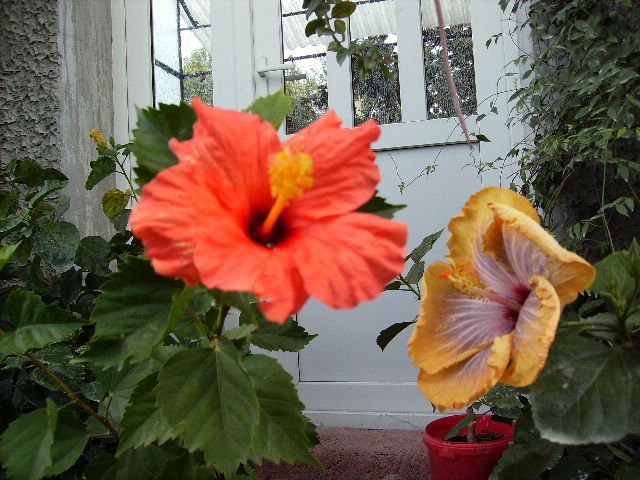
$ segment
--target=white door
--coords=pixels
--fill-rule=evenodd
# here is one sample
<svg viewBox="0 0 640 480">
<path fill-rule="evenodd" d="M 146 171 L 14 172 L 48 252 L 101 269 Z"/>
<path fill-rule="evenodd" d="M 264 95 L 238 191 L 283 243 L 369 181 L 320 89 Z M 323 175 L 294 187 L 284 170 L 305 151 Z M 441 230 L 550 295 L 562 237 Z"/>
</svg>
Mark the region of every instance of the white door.
<svg viewBox="0 0 640 480">
<path fill-rule="evenodd" d="M 417 245 L 423 237 L 445 227 L 452 216 L 458 213 L 469 195 L 481 186 L 509 182 L 496 171 L 478 172 L 477 165 L 503 157 L 522 133 L 506 128 L 508 82 L 517 77 L 504 77 L 504 67 L 514 55 L 514 43 L 499 40 L 487 48 L 484 43 L 493 35 L 508 32 L 509 26 L 495 0 L 442 0 L 453 65 L 470 130 L 492 140 L 467 146 L 455 119 L 440 61 L 441 55 L 432 0 L 361 0 L 348 29 L 350 38 L 373 40 L 399 60 L 391 80 L 378 74 L 374 79 L 360 79 L 351 68 L 348 58 L 341 67 L 323 39 L 304 36 L 305 17 L 301 7 L 302 0 L 209 0 L 177 0 L 152 0 L 157 8 L 177 8 L 183 24 L 164 25 L 186 40 L 194 38 L 182 7 L 201 8 L 197 15 L 210 15 L 209 22 L 194 17 L 200 31 L 209 28 L 212 41 L 214 105 L 242 110 L 258 97 L 283 88 L 296 99 L 294 111 L 281 130 L 282 137 L 298 130 L 332 107 L 349 127 L 373 117 L 382 125 L 382 136 L 375 146 L 382 180 L 378 191 L 392 203 L 409 205 L 394 218 L 409 225 L 408 250 Z M 293 375 L 310 418 L 319 424 L 373 428 L 421 428 L 435 413 L 416 385 L 417 369 L 411 365 L 405 349 L 411 329 L 404 331 L 381 352 L 376 343 L 378 332 L 394 323 L 413 320 L 418 310 L 418 301 L 408 292 L 391 291 L 352 310 L 332 310 L 312 299 L 298 315 L 299 324 L 318 336 L 301 353 L 276 355 Z M 156 45 L 156 98 L 180 100 L 170 68 L 158 67 L 158 56 L 163 54 Z M 445 234 L 425 260 L 429 263 L 446 255 Z M 295 63 L 295 70 L 276 70 L 260 76 L 258 70 L 284 63 Z M 136 1 L 140 16 L 151 0 L 112 0 L 124 4 Z M 180 61 L 181 50 L 168 43 L 163 49 Z M 162 90 L 158 79 L 162 77 L 173 87 Z M 151 98 L 138 93 L 136 98 Z M 494 106 L 499 114 L 490 114 Z M 176 64 L 182 74 L 182 63 Z"/>
</svg>

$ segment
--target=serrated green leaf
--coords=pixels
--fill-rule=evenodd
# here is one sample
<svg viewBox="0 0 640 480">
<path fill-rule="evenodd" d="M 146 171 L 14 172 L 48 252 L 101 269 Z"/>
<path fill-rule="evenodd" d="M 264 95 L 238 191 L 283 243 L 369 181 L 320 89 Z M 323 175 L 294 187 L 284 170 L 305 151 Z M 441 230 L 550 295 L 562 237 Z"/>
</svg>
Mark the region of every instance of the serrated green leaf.
<svg viewBox="0 0 640 480">
<path fill-rule="evenodd" d="M 108 242 L 99 236 L 89 236 L 82 239 L 78 246 L 75 259 L 75 263 L 85 271 L 90 272 L 99 276 L 105 276 L 110 273 L 109 262 L 110 247 Z"/>
<path fill-rule="evenodd" d="M 376 191 L 374 196 L 357 210 L 359 212 L 375 214 L 384 218 L 391 219 L 397 211 L 404 209 L 407 205 L 394 205 L 387 202 L 385 198 L 378 196 Z"/>
<path fill-rule="evenodd" d="M 622 299 L 631 297 L 635 287 L 635 283 L 628 273 L 624 265 L 628 261 L 629 255 L 627 251 L 620 251 L 611 254 L 599 262 L 595 264 L 597 273 L 596 280 L 590 288 L 593 292 L 600 295 L 604 293 L 615 293 Z"/>
<path fill-rule="evenodd" d="M 0 272 L 11 258 L 15 252 L 18 247 L 20 246 L 21 242 L 19 242 L 14 244 L 10 244 L 0 248 Z"/>
<path fill-rule="evenodd" d="M 113 216 L 109 219 L 113 225 L 115 230 L 120 233 L 124 233 L 126 231 L 128 223 L 130 212 L 131 214 L 131 209 L 124 209 Z"/>
<path fill-rule="evenodd" d="M 202 348 L 185 350 L 172 357 L 162 368 L 158 376 L 157 403 L 162 413 L 190 451 L 197 449 L 202 450 L 207 462 L 215 464 L 218 469 L 228 475 L 234 474 L 239 465 L 246 461 L 259 416 L 257 398 L 249 376 L 241 365 L 237 350 L 224 338 L 215 350 Z"/>
<path fill-rule="evenodd" d="M 409 322 L 402 322 L 396 323 L 385 329 L 380 332 L 376 339 L 376 343 L 382 351 L 384 350 L 391 340 L 393 340 L 398 334 L 411 325 L 412 325 L 416 322 L 414 320 Z"/>
<path fill-rule="evenodd" d="M 419 261 L 412 266 L 404 279 L 410 284 L 416 284 L 420 283 L 424 273 L 425 266 L 425 262 Z"/>
<path fill-rule="evenodd" d="M 126 208 L 131 198 L 130 190 L 122 191 L 118 189 L 111 189 L 104 194 L 102 198 L 102 205 L 103 211 L 107 217 L 112 218 Z"/>
<path fill-rule="evenodd" d="M 14 290 L 7 299 L 6 306 L 10 323 L 17 328 L 11 331 L 5 331 L 0 337 L 0 352 L 6 354 L 22 354 L 34 348 L 40 348 L 63 339 L 80 328 L 85 322 L 71 313 L 54 304 L 47 306 L 36 293 L 20 290 Z"/>
<path fill-rule="evenodd" d="M 172 299 L 173 295 L 182 292 L 183 286 L 182 282 L 156 275 L 148 260 L 137 257 L 127 257 L 119 266 L 119 270 L 111 274 L 108 281 L 103 285 L 103 293 L 97 297 L 91 319 L 96 325 L 95 333 L 86 352 L 80 356 L 80 360 L 89 362 L 104 368 L 115 366 L 121 368 L 128 361 L 139 362 L 148 357 L 154 346 L 161 342 L 168 329 L 173 304 Z"/>
<path fill-rule="evenodd" d="M 479 399 L 478 403 L 489 407 L 492 413 L 504 417 L 517 419 L 520 413 L 522 406 L 517 390 L 510 386 L 502 384 L 496 384 L 488 393 Z"/>
<path fill-rule="evenodd" d="M 504 452 L 488 480 L 537 480 L 544 471 L 554 466 L 563 454 L 564 446 L 541 439 L 532 422 L 530 411 L 526 410 L 521 416 L 519 421 L 515 426 L 514 440 L 508 449 Z"/>
<path fill-rule="evenodd" d="M 279 90 L 278 92 L 257 99 L 248 107 L 246 111 L 259 115 L 263 120 L 269 122 L 277 129 L 278 129 L 289 113 L 293 105 L 291 98 L 289 96 L 285 95 L 283 90 Z"/>
<path fill-rule="evenodd" d="M 12 479 L 19 480 L 38 480 L 43 477 L 46 470 L 53 462 L 51 454 L 51 449 L 54 439 L 54 435 L 49 423 L 49 416 L 46 408 L 40 408 L 30 413 L 21 415 L 17 420 L 13 421 L 3 433 L 0 443 L 0 458 L 4 467 Z"/>
<path fill-rule="evenodd" d="M 115 456 L 118 456 L 127 449 L 147 446 L 154 442 L 161 444 L 173 437 L 173 430 L 156 406 L 156 393 L 154 389 L 157 383 L 157 374 L 153 373 L 138 382 L 131 395 L 122 420 L 120 424 L 121 430 L 121 440 Z"/>
<path fill-rule="evenodd" d="M 80 243 L 80 234 L 76 226 L 70 222 L 60 221 L 49 228 L 36 230 L 32 238 L 32 248 L 41 258 L 53 265 L 63 267 L 69 267 L 73 264 L 78 247 Z"/>
<path fill-rule="evenodd" d="M 52 476 L 60 474 L 66 471 L 74 465 L 82 453 L 88 441 L 88 435 L 85 427 L 82 421 L 70 410 L 67 408 L 58 411 L 56 416 L 54 437 L 51 449 L 52 464 L 45 469 L 44 476 Z"/>
<path fill-rule="evenodd" d="M 233 340 L 237 340 L 248 337 L 256 328 L 256 326 L 251 324 L 246 324 L 224 332 L 225 339 Z"/>
<path fill-rule="evenodd" d="M 116 163 L 114 159 L 110 157 L 102 156 L 96 160 L 90 162 L 91 171 L 85 183 L 85 190 L 92 190 L 98 183 L 116 171 Z"/>
<path fill-rule="evenodd" d="M 29 204 L 30 209 L 35 207 L 50 194 L 55 191 L 59 190 L 65 187 L 69 183 L 65 180 L 45 180 L 42 188 L 29 199 Z"/>
<path fill-rule="evenodd" d="M 320 466 L 316 459 L 309 453 L 307 436 L 305 430 L 305 421 L 301 413 L 304 408 L 303 404 L 299 401 L 295 387 L 292 382 L 292 378 L 278 363 L 275 359 L 262 355 L 251 355 L 245 359 L 244 363 L 253 383 L 260 407 L 260 420 L 252 444 L 251 459 L 261 465 L 263 458 L 276 463 L 283 461 L 290 463 L 299 461 L 313 465 Z"/>
<path fill-rule="evenodd" d="M 407 261 L 410 257 L 415 263 L 421 261 L 425 254 L 429 252 L 433 247 L 433 246 L 443 233 L 444 229 L 429 235 L 425 237 L 417 247 L 413 249 L 411 253 L 406 257 Z"/>
<path fill-rule="evenodd" d="M 552 346 L 546 366 L 530 389 L 531 400 L 534 422 L 544 439 L 565 444 L 580 444 L 618 441 L 628 433 L 640 430 L 640 359 L 634 350 L 621 346 L 610 348 L 596 341 L 573 335 L 560 335 Z"/>
<path fill-rule="evenodd" d="M 137 176 L 136 181 L 141 186 L 150 181 L 159 172 L 177 163 L 177 158 L 168 147 L 168 141 L 174 137 L 181 141 L 190 139 L 193 134 L 193 125 L 197 119 L 193 108 L 184 102 L 179 105 L 160 104 L 157 110 L 152 108 L 138 110 L 138 125 L 133 131 L 134 139 L 130 146 L 131 151 L 136 155 L 137 165 L 134 169 Z"/>
<path fill-rule="evenodd" d="M 290 318 L 283 324 L 279 324 L 270 322 L 263 317 L 260 320 L 260 328 L 254 331 L 250 341 L 255 345 L 266 350 L 272 351 L 276 350 L 294 352 L 298 351 L 305 347 L 311 340 L 317 336 L 310 334 L 294 320 Z M 241 321 L 247 321 L 242 316 Z"/>
<path fill-rule="evenodd" d="M 69 179 L 61 172 L 54 168 L 44 167 L 32 159 L 21 159 L 17 160 L 13 174 L 14 174 L 15 182 L 23 184 L 30 188 L 34 187 L 41 184 L 46 180 L 59 180 L 63 181 Z"/>
<path fill-rule="evenodd" d="M 117 459 L 115 469 L 115 476 L 108 478 L 112 480 L 156 479 L 164 469 L 167 463 L 177 456 L 162 448 L 151 444 L 150 446 L 127 450 Z"/>
</svg>

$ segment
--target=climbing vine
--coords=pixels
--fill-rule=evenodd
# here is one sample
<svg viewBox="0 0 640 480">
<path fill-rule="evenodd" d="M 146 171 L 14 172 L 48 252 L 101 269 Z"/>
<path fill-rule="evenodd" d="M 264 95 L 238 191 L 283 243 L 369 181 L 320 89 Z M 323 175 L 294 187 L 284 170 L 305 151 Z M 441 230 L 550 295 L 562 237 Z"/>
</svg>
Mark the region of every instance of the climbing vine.
<svg viewBox="0 0 640 480">
<path fill-rule="evenodd" d="M 545 214 L 545 225 L 559 233 L 565 245 L 594 260 L 611 251 L 626 247 L 640 227 L 640 218 L 637 214 L 640 182 L 640 38 L 640 12 L 631 0 L 540 0 L 531 2 L 500 0 L 500 6 L 525 19 L 517 28 L 531 30 L 534 44 L 533 53 L 524 53 L 514 61 L 524 70 L 522 86 L 511 95 L 512 109 L 511 123 L 522 122 L 529 130 L 527 137 L 509 152 L 506 161 L 517 161 L 520 187 Z"/>
</svg>

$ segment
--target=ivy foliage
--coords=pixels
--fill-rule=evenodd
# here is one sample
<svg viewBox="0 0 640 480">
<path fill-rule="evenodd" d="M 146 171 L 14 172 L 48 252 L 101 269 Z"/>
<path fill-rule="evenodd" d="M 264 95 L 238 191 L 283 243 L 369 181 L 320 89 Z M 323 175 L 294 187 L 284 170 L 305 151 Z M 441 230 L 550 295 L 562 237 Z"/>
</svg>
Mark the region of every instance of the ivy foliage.
<svg viewBox="0 0 640 480">
<path fill-rule="evenodd" d="M 640 12 L 633 0 L 574 0 L 570 1 L 538 0 L 532 2 L 499 0 L 501 6 L 523 14 L 527 20 L 517 28 L 531 29 L 535 43 L 534 54 L 522 54 L 514 61 L 524 72 L 522 86 L 512 93 L 512 123 L 525 123 L 530 129 L 530 135 L 509 153 L 508 164 L 517 159 L 523 193 L 529 195 L 545 214 L 545 222 L 552 230 L 562 232 L 564 245 L 593 261 L 601 258 L 609 252 L 626 247 L 640 227 L 640 218 L 638 214 L 640 178 L 640 51 Z"/>
</svg>

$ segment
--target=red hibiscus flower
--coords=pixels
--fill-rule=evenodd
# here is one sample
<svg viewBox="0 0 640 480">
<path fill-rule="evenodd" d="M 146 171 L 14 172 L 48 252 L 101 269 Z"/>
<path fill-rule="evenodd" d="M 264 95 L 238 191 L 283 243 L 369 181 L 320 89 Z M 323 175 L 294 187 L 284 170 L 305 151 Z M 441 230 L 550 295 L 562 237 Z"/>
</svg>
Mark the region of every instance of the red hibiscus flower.
<svg viewBox="0 0 640 480">
<path fill-rule="evenodd" d="M 161 172 L 143 188 L 142 198 L 129 217 L 132 230 L 142 242 L 156 272 L 161 275 L 181 278 L 189 287 L 202 282 L 208 288 L 253 292 L 261 301 L 261 310 L 270 321 L 283 322 L 313 296 L 334 308 L 349 308 L 379 295 L 386 283 L 402 271 L 407 230 L 405 225 L 373 215 L 355 211 L 372 197 L 380 176 L 370 146 L 379 136 L 380 129 L 373 120 L 352 129 L 344 129 L 333 111 L 282 143 L 273 126 L 256 115 L 206 106 L 198 99 L 193 99 L 193 106 L 198 116 L 192 139 L 181 142 L 174 138 L 168 143 L 180 163 Z"/>
</svg>

